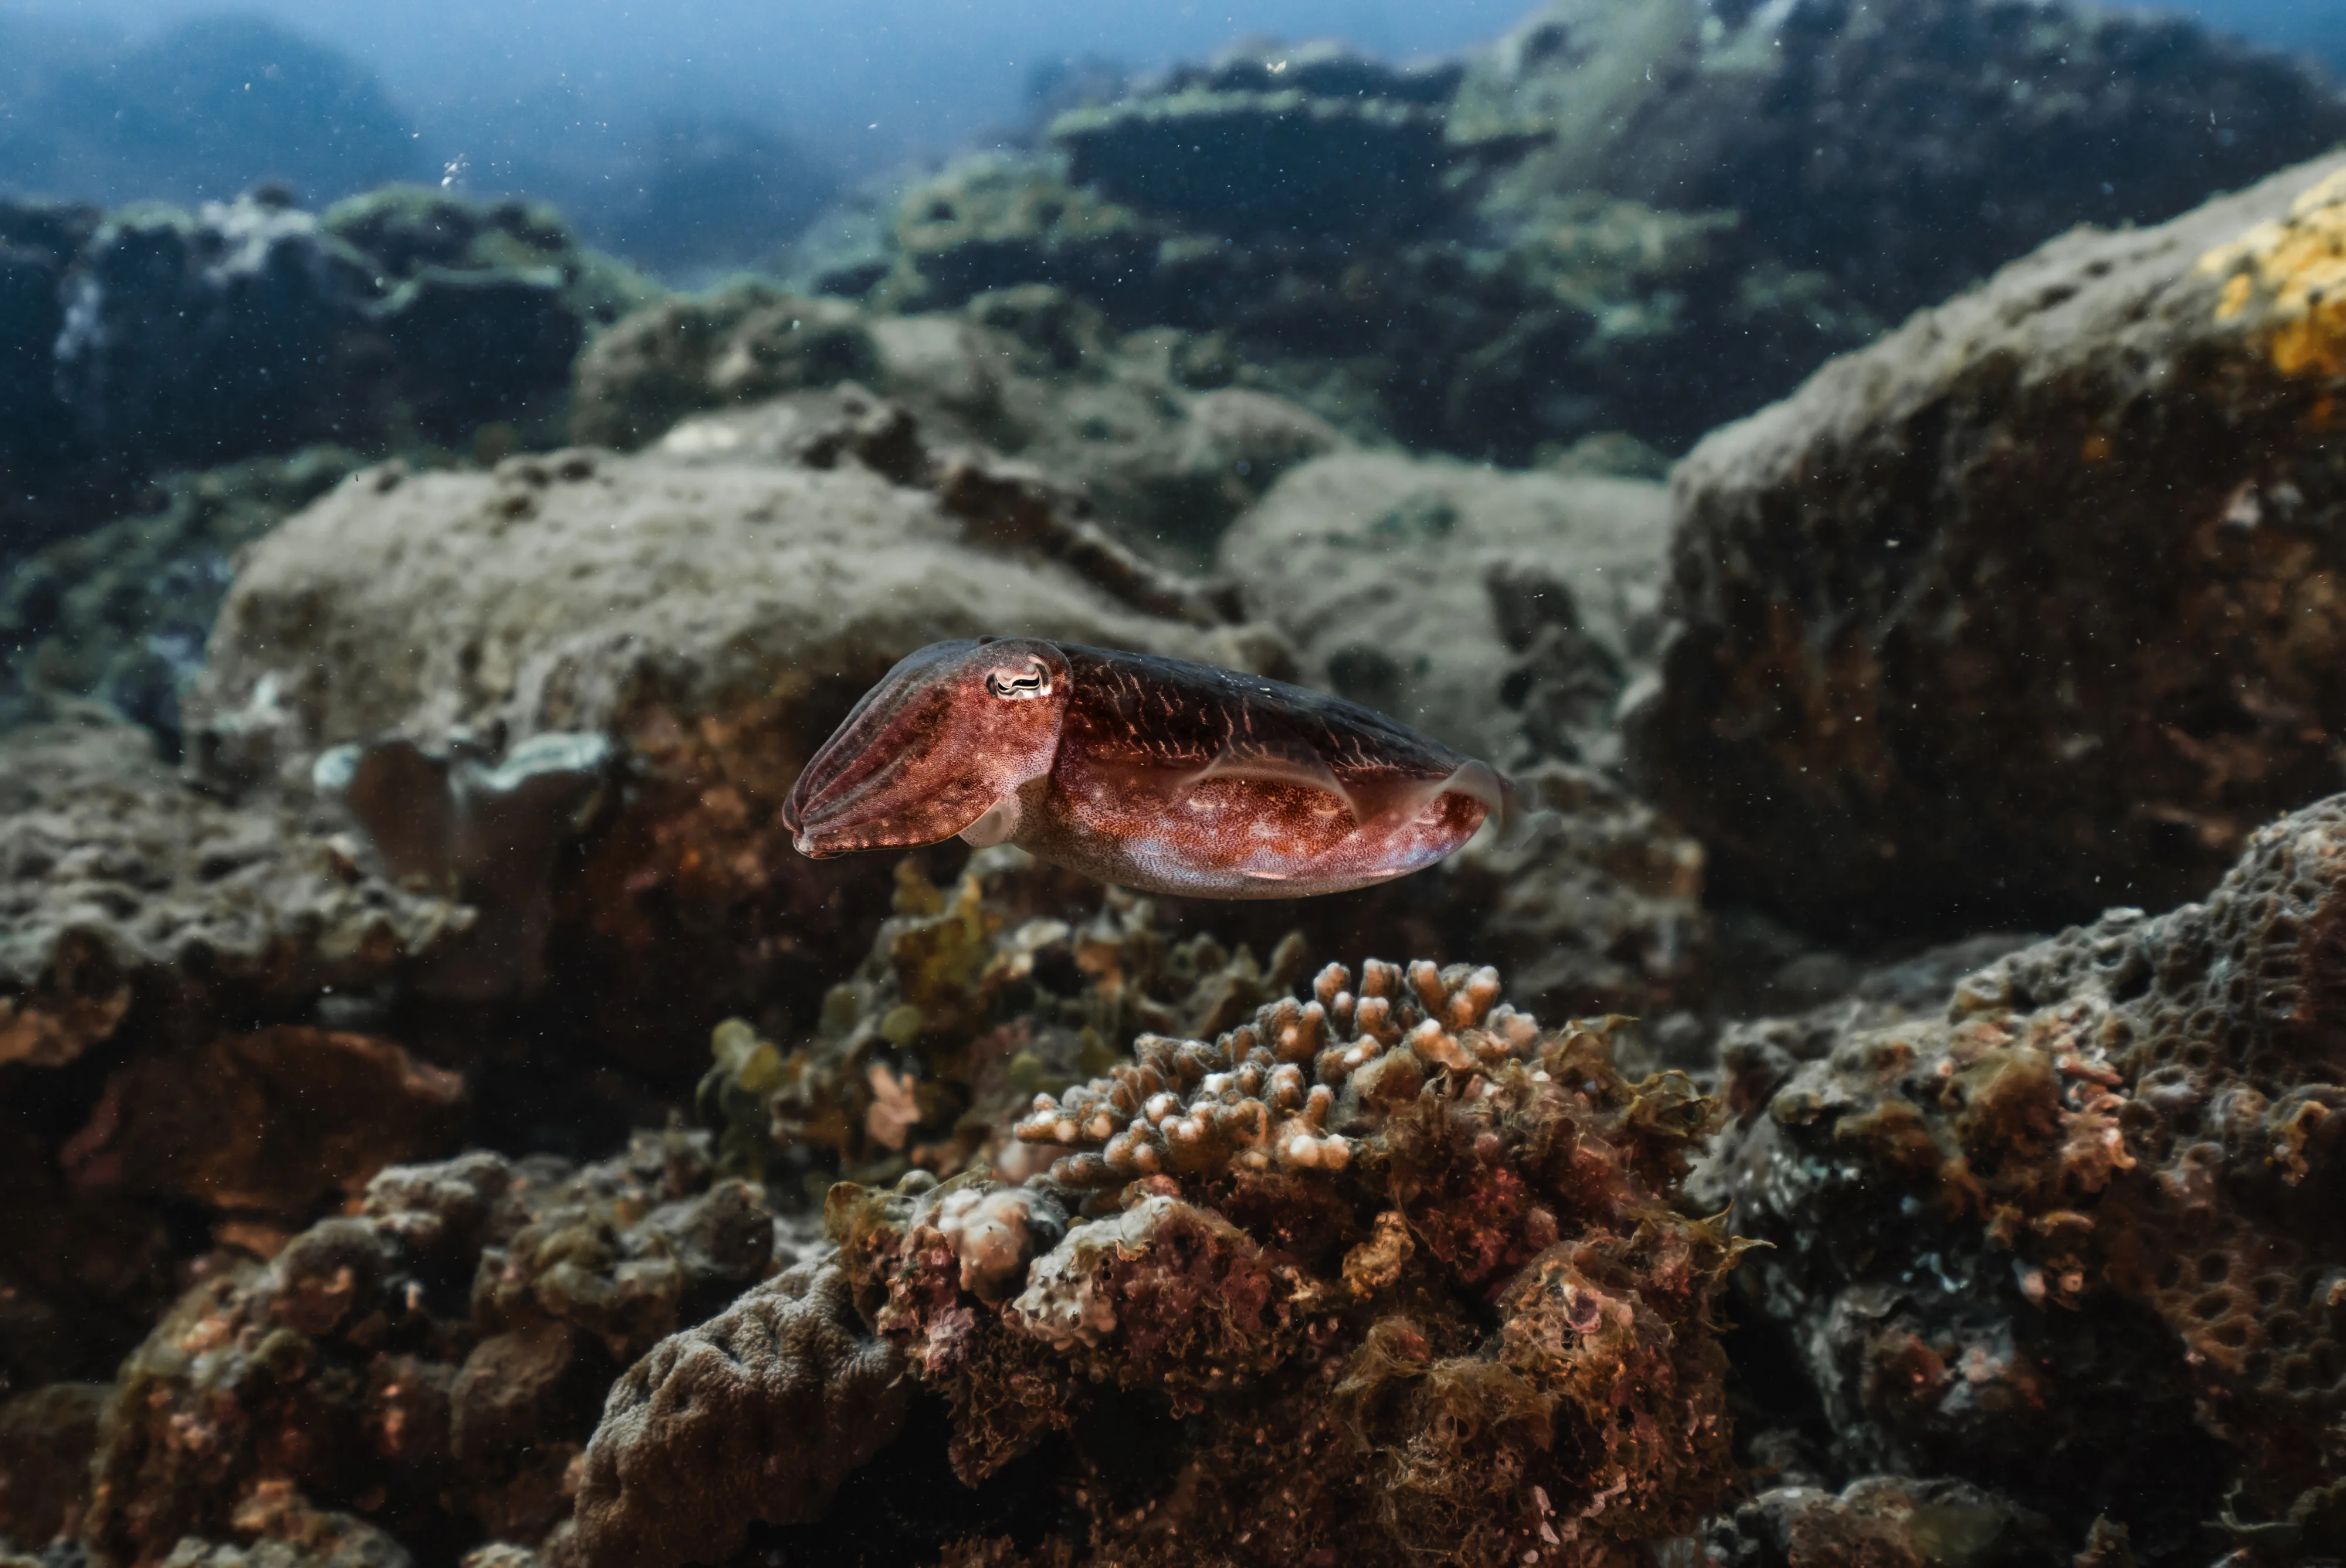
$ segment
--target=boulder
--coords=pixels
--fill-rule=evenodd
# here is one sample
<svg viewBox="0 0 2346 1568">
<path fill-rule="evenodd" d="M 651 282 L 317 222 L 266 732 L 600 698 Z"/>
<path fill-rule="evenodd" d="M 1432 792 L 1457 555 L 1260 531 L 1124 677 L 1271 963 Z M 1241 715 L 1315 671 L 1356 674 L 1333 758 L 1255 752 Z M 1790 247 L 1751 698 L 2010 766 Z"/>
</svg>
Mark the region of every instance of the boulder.
<svg viewBox="0 0 2346 1568">
<path fill-rule="evenodd" d="M 1810 1409 L 1847 1474 L 1955 1475 L 2045 1514 L 2073 1543 L 2105 1515 L 2147 1563 L 2204 1553 L 2210 1521 L 2238 1543 L 2284 1538 L 2314 1558 L 2338 1550 L 2341 1456 L 2328 1434 L 2341 1405 L 2339 1285 L 2346 1262 L 2334 1217 L 2342 1165 L 2333 1108 L 2346 1100 L 2338 937 L 2346 911 L 2346 796 L 2337 796 L 2262 828 L 2208 898 L 2153 917 L 2128 908 L 2003 955 L 1914 1008 L 1879 991 L 1797 1016 L 1732 1024 L 1721 1045 L 1730 1124 L 1688 1186 L 1706 1212 L 1732 1204 L 1738 1232 L 1760 1243 L 1737 1275 L 1752 1386 L 1775 1388 L 1778 1411 Z"/>
<path fill-rule="evenodd" d="M 1676 472 L 1668 633 L 1658 683 L 1638 704 L 1631 748 L 1643 788 L 1709 844 L 1720 890 L 1836 932 L 1952 932 L 1999 924 L 2054 925 L 2116 901 L 2161 906 L 2206 891 L 2260 821 L 2340 787 L 2346 709 L 2346 550 L 2336 524 L 2346 502 L 2338 411 L 2346 385 L 2346 321 L 2335 294 L 2346 248 L 2346 158 L 2304 165 L 2155 229 L 2070 234 L 1864 351 L 1826 367 L 1793 397 L 1708 438 Z"/>
<path fill-rule="evenodd" d="M 1222 539 L 1219 566 L 1246 587 L 1250 606 L 1294 644 L 1306 681 L 1396 717 L 1459 748 L 1511 768 L 1550 758 L 1602 768 L 1617 763 L 1622 751 L 1613 709 L 1625 687 L 1652 659 L 1668 533 L 1668 493 L 1650 480 L 1559 472 L 1513 473 L 1379 452 L 1328 455 L 1288 473 Z"/>
</svg>

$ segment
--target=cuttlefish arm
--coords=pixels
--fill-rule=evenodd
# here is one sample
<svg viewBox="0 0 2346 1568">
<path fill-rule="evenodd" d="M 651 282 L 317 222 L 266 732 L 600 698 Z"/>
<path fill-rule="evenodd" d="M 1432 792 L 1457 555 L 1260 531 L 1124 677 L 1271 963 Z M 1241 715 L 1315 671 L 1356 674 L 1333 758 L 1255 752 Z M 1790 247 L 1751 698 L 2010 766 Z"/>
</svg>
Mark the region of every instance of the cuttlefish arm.
<svg viewBox="0 0 2346 1568">
<path fill-rule="evenodd" d="M 1069 684 L 1066 660 L 1051 644 L 1027 639 L 987 639 L 932 644 L 902 659 L 864 696 L 802 770 L 780 812 L 799 851 L 817 859 L 859 850 L 925 845 L 966 833 L 985 843 L 1007 839 L 1019 799 L 1048 774 L 1056 756 Z"/>
</svg>

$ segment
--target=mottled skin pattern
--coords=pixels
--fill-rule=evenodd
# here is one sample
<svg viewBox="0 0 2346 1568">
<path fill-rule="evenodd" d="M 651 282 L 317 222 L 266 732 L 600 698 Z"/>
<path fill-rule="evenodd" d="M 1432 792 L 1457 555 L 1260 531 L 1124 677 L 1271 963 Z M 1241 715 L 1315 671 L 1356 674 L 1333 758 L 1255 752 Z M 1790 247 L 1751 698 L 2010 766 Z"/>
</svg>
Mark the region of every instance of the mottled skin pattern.
<svg viewBox="0 0 2346 1568">
<path fill-rule="evenodd" d="M 1420 870 L 1461 848 L 1492 810 L 1509 811 L 1513 792 L 1495 771 L 1369 709 L 1307 689 L 1209 666 L 1031 638 L 933 644 L 902 661 L 862 701 L 809 764 L 783 809 L 799 850 L 811 856 L 936 842 L 957 834 L 980 845 L 1013 840 L 1045 860 L 1141 891 L 1237 899 L 1299 897 L 1354 888 Z"/>
</svg>

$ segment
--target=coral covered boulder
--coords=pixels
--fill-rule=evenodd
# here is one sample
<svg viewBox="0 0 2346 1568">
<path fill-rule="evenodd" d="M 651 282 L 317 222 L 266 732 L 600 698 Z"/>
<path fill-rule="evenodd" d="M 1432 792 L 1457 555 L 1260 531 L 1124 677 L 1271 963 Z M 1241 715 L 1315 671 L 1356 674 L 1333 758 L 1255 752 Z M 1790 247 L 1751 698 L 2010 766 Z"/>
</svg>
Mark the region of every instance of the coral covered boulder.
<svg viewBox="0 0 2346 1568">
<path fill-rule="evenodd" d="M 2346 256 L 2346 163 L 2308 164 L 2155 229 L 2072 234 L 1812 379 L 1795 397 L 1710 437 L 1677 472 L 1669 632 L 1660 687 L 1635 720 L 1635 764 L 1650 794 L 1706 840 L 1723 890 L 1821 926 L 1948 932 L 2010 921 L 2055 922 L 2120 900 L 2160 907 L 2207 890 L 2260 821 L 2339 788 L 2346 703 L 2339 399 L 2346 388 L 2346 325 L 2335 299 Z"/>
<path fill-rule="evenodd" d="M 455 1553 L 489 1539 L 533 1544 L 569 1510 L 565 1478 L 617 1371 L 666 1336 L 705 1318 L 794 1256 L 754 1186 L 712 1178 L 702 1139 L 643 1135 L 625 1156 L 578 1169 L 546 1156 L 517 1162 L 481 1153 L 436 1166 L 395 1166 L 374 1178 L 358 1215 L 327 1220 L 294 1237 L 269 1264 L 241 1263 L 195 1287 L 125 1363 L 104 1424 L 86 1534 L 94 1548 L 119 1564 L 155 1563 L 189 1535 L 219 1543 L 270 1535 L 272 1519 L 331 1510 L 417 1549 Z"/>
<path fill-rule="evenodd" d="M 1459 1563 L 1608 1562 L 1637 1541 L 1688 1530 L 1723 1498 L 1729 1478 L 1722 1357 L 1709 1312 L 1735 1250 L 1725 1232 L 1671 1207 L 1676 1181 L 1714 1108 L 1680 1078 L 1629 1084 L 1615 1073 L 1604 1028 L 1547 1030 L 1502 1003 L 1492 970 L 1370 962 L 1358 978 L 1331 964 L 1305 1002 L 1280 1000 L 1213 1042 L 1148 1035 L 1108 1077 L 1035 1101 L 1018 1136 L 1059 1155 L 1048 1176 L 1015 1188 L 977 1179 L 832 1190 L 829 1214 L 861 1311 L 951 1406 L 951 1464 L 965 1487 L 1008 1476 L 1049 1500 L 1042 1546 L 994 1540 L 985 1562 L 1229 1561 L 1403 1563 L 1430 1551 Z M 1138 1470 L 1117 1457 L 1111 1432 L 1159 1456 Z"/>
<path fill-rule="evenodd" d="M 1892 316 L 1935 300 L 2076 223 L 2155 222 L 2346 139 L 2346 97 L 2305 62 L 2241 46 L 2180 17 L 2018 0 L 1905 0 L 1893 9 L 1839 0 L 1759 7 L 1705 0 L 1551 0 L 1471 62 L 1450 119 L 1455 137 L 1542 132 L 1546 137 L 1505 178 L 1504 194 L 1590 188 L 1676 207 L 1739 209 L 1754 239 L 1797 267 L 1822 269 L 1858 298 Z"/>
<path fill-rule="evenodd" d="M 1734 1123 L 1694 1184 L 1705 1202 L 1734 1204 L 1738 1228 L 1772 1246 L 1747 1258 L 1737 1283 L 1820 1398 L 1840 1460 L 1852 1470 L 1952 1474 L 2000 1490 L 2078 1541 L 2098 1512 L 2127 1530 L 2146 1561 L 2198 1552 L 2201 1524 L 2222 1514 L 2244 1543 L 2261 1529 L 2290 1531 L 2316 1556 L 2336 1551 L 2337 1423 L 2346 1380 L 2339 1342 L 2346 1259 L 2334 1217 L 2343 1180 L 2336 1111 L 2345 1104 L 2346 796 L 2263 828 L 2208 899 L 2152 919 L 2128 909 L 2011 953 L 1958 983 L 1942 1013 L 1902 1017 L 1862 1005 L 1729 1029 L 1723 1047 Z"/>
</svg>

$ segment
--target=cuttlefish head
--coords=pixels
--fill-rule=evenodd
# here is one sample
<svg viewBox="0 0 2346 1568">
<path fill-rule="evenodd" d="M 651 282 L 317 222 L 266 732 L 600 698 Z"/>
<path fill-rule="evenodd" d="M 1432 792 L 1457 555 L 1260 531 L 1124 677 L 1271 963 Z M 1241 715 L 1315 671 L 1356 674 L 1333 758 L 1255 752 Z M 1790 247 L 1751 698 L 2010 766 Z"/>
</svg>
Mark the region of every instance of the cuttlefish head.
<svg viewBox="0 0 2346 1568">
<path fill-rule="evenodd" d="M 819 858 L 861 850 L 930 844 L 959 834 L 980 845 L 1002 842 L 1017 830 L 1022 788 L 1051 772 L 1073 679 L 1067 660 L 1052 644 L 1034 639 L 982 639 L 935 643 L 903 658 L 867 694 L 805 768 L 782 808 L 782 820 L 800 852 Z"/>
</svg>

